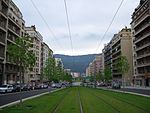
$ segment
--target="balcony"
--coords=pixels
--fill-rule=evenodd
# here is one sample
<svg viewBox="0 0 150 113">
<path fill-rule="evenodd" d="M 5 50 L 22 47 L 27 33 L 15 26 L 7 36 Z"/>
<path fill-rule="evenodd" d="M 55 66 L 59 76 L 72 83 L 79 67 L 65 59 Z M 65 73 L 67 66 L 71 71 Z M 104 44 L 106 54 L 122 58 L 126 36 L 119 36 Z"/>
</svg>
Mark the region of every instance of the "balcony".
<svg viewBox="0 0 150 113">
<path fill-rule="evenodd" d="M 9 24 L 8 26 L 9 30 L 15 34 L 15 35 L 20 36 L 20 30 L 19 30 L 14 26 Z"/>
<path fill-rule="evenodd" d="M 143 26 L 141 27 L 143 28 L 141 28 L 135 32 L 135 36 L 140 35 L 138 34 L 147 28 L 150 27 L 150 23 L 148 23 Z"/>
<path fill-rule="evenodd" d="M 146 50 L 141 53 L 137 55 L 137 60 L 142 58 L 150 56 L 150 50 Z"/>
<path fill-rule="evenodd" d="M 142 62 L 144 63 L 137 64 L 138 69 L 140 67 L 150 66 L 150 62 Z"/>
<path fill-rule="evenodd" d="M 4 17 L 7 19 L 7 10 L 0 9 L 0 12 L 3 16 Z"/>
<path fill-rule="evenodd" d="M 149 42 L 141 44 L 140 46 L 136 48 L 136 51 L 142 50 L 143 49 L 149 46 L 150 46 L 150 40 Z"/>
<path fill-rule="evenodd" d="M 21 26 L 18 22 L 18 20 L 17 22 L 14 18 L 13 19 L 9 13 L 9 23 L 13 23 L 15 25 L 16 25 L 20 30 Z M 12 22 L 10 22 L 10 21 L 11 21 Z"/>
<path fill-rule="evenodd" d="M 0 57 L 3 58 L 4 58 L 5 46 L 0 45 Z"/>
<path fill-rule="evenodd" d="M 139 37 L 136 38 L 135 43 L 136 44 L 149 36 L 150 36 L 150 32 L 148 30 L 147 33 L 145 33 Z"/>
<path fill-rule="evenodd" d="M 6 44 L 5 43 L 5 39 L 6 39 L 4 34 L 0 32 L 0 43 Z"/>
<path fill-rule="evenodd" d="M 0 18 L 0 26 L 2 29 L 2 30 L 6 32 L 6 22 L 4 21 Z"/>
<path fill-rule="evenodd" d="M 139 15 L 139 18 L 135 20 L 135 24 L 134 29 L 136 27 L 148 17 L 150 16 L 149 14 L 149 10 L 145 10 L 142 15 L 142 12 L 140 17 Z M 148 8 L 147 7 L 147 9 L 148 9 Z"/>
<path fill-rule="evenodd" d="M 9 0 L 1 0 L 8 6 L 9 4 Z"/>
</svg>

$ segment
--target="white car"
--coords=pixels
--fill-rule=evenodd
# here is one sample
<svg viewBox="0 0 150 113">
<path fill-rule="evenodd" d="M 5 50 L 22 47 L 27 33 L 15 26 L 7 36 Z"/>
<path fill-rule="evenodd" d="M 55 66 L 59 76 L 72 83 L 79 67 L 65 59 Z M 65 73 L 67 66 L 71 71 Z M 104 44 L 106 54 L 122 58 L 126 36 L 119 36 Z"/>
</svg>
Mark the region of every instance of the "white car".
<svg viewBox="0 0 150 113">
<path fill-rule="evenodd" d="M 13 92 L 13 88 L 14 89 L 12 85 L 0 85 L 0 93 L 2 93 Z"/>
</svg>

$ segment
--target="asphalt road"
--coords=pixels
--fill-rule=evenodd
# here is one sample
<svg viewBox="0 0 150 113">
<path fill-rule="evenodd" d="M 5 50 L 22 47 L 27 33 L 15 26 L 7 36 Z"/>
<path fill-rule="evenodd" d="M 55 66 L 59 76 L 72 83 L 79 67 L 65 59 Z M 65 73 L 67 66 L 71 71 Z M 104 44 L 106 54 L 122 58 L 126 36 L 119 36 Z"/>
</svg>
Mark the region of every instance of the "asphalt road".
<svg viewBox="0 0 150 113">
<path fill-rule="evenodd" d="M 146 89 L 138 89 L 134 88 L 136 89 L 132 88 L 122 88 L 118 90 L 125 91 L 136 93 L 147 95 L 150 95 L 150 90 Z"/>
<path fill-rule="evenodd" d="M 39 89 L 41 90 L 36 90 L 26 91 L 13 93 L 1 94 L 0 95 L 0 106 L 11 103 L 12 102 L 14 102 L 20 100 L 20 98 L 24 99 L 29 97 L 37 95 L 43 93 L 54 90 L 55 89 Z"/>
</svg>

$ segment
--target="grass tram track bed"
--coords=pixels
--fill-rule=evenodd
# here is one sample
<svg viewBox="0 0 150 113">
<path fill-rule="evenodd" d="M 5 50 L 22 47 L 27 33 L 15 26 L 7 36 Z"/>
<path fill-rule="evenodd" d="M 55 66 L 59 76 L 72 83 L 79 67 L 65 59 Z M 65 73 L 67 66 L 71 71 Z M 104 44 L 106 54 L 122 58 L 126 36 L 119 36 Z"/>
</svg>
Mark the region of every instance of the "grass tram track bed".
<svg viewBox="0 0 150 113">
<path fill-rule="evenodd" d="M 150 113 L 150 98 L 146 97 L 138 96 L 130 94 L 121 93 L 103 90 L 80 87 L 72 87 L 48 94 L 45 95 L 37 98 L 25 101 L 22 105 L 16 105 L 9 107 L 4 108 L 0 110 L 0 113 Z"/>
</svg>

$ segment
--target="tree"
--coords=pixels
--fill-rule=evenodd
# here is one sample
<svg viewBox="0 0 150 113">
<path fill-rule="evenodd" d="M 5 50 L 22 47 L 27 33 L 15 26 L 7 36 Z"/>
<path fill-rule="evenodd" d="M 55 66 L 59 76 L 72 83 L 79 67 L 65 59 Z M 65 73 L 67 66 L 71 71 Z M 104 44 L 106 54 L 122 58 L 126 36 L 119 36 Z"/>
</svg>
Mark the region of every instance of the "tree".
<svg viewBox="0 0 150 113">
<path fill-rule="evenodd" d="M 30 37 L 26 36 L 24 37 L 20 37 L 16 38 L 15 43 L 15 44 L 12 43 L 8 45 L 8 54 L 10 61 L 11 62 L 17 65 L 20 69 L 17 71 L 20 71 L 20 84 L 22 80 L 23 81 L 21 78 L 21 70 L 24 76 L 24 73 L 27 68 L 31 69 L 35 64 L 36 59 L 35 55 L 32 51 L 31 49 L 30 51 L 31 45 L 32 47 Z"/>
<path fill-rule="evenodd" d="M 104 80 L 104 76 L 102 72 L 98 72 L 97 74 L 96 72 L 96 81 L 101 81 L 99 80 L 103 81 Z"/>
<path fill-rule="evenodd" d="M 104 70 L 104 78 L 107 82 L 108 81 L 112 79 L 112 73 L 110 68 L 106 67 Z"/>
<path fill-rule="evenodd" d="M 49 52 L 49 56 L 45 63 L 44 69 L 43 70 L 43 74 L 46 78 L 47 79 L 50 81 L 53 81 L 55 77 L 54 78 L 55 74 L 55 60 Z"/>
<path fill-rule="evenodd" d="M 123 75 L 128 72 L 129 68 L 129 64 L 127 59 L 126 56 L 122 56 L 122 54 L 118 59 L 116 63 L 116 67 L 118 71 L 118 72 L 122 74 L 122 78 L 123 80 Z"/>
<path fill-rule="evenodd" d="M 8 45 L 8 54 L 10 62 L 18 66 L 19 67 L 18 70 L 20 73 L 20 84 L 22 81 L 25 82 L 22 80 L 22 76 L 21 74 L 22 72 L 24 77 L 24 74 L 25 70 L 29 69 L 27 68 L 31 69 L 35 64 L 36 58 L 34 53 L 30 49 L 32 45 L 31 44 L 31 38 L 27 36 L 23 37 L 17 37 L 15 41 L 15 44 L 12 43 Z M 20 103 L 22 102 L 22 98 L 20 98 Z M 20 90 L 21 92 L 21 87 Z"/>
</svg>

